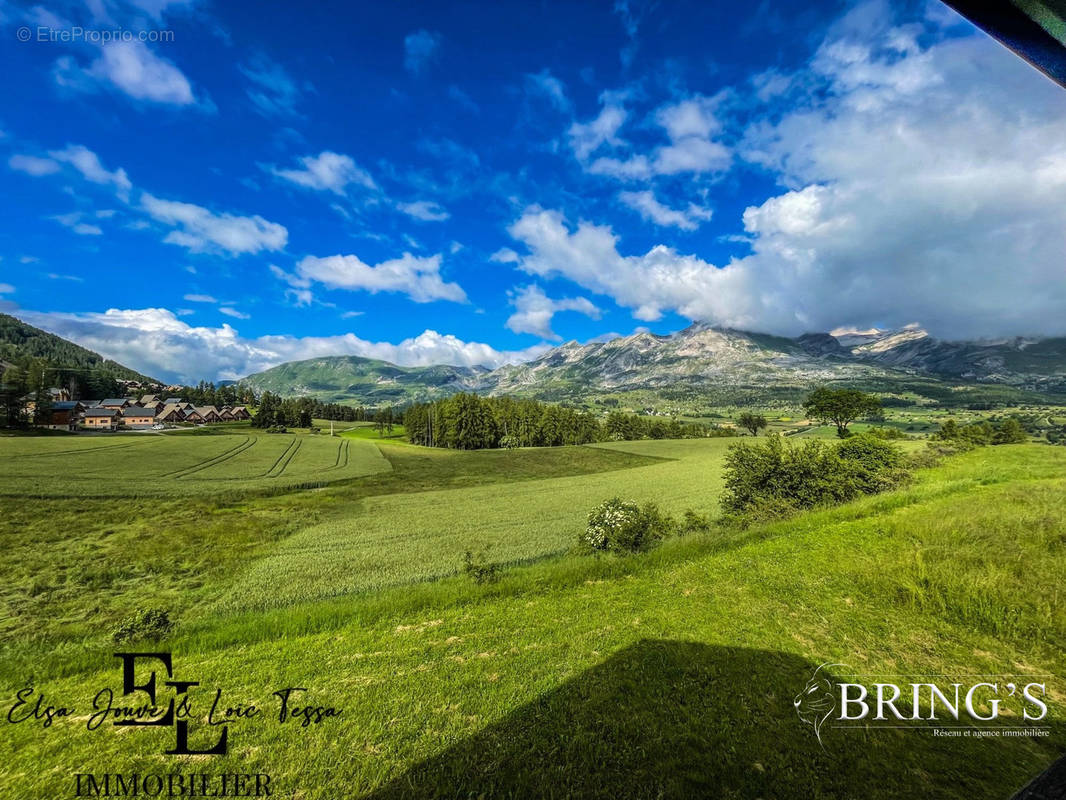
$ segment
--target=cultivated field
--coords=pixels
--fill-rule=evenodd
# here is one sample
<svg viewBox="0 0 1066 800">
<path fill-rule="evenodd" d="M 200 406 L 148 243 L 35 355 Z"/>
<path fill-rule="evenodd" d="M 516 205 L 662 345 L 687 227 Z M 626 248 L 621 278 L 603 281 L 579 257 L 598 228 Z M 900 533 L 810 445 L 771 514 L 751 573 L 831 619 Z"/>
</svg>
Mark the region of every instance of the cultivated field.
<svg viewBox="0 0 1066 800">
<path fill-rule="evenodd" d="M 365 440 L 320 435 L 264 434 L 249 427 L 231 434 L 205 435 L 182 431 L 168 434 L 140 433 L 48 438 L 0 438 L 0 494 L 12 496 L 59 497 L 124 497 L 165 496 L 263 490 L 324 484 L 387 471 L 391 467 L 374 445 Z"/>
<path fill-rule="evenodd" d="M 98 689 L 119 681 L 109 632 L 135 607 L 167 607 L 179 626 L 159 647 L 174 652 L 181 676 L 224 689 L 227 702 L 253 702 L 276 716 L 275 689 L 308 686 L 307 701 L 340 707 L 343 716 L 314 726 L 249 719 L 231 724 L 231 754 L 211 760 L 210 771 L 269 772 L 280 796 L 317 800 L 352 797 L 548 796 L 613 797 L 1007 797 L 1066 748 L 1066 448 L 1034 444 L 979 448 L 922 471 L 908 488 L 769 525 L 678 537 L 639 557 L 591 556 L 571 552 L 590 507 L 613 495 L 658 502 L 666 511 L 715 513 L 728 439 L 615 443 L 601 446 L 459 453 L 382 442 L 359 433 L 341 440 L 371 449 L 387 468 L 306 491 L 147 497 L 46 495 L 32 501 L 0 496 L 0 530 L 7 553 L 0 571 L 0 696 L 11 696 L 30 681 L 51 699 L 74 698 L 84 707 Z M 818 665 L 829 660 L 865 674 L 954 675 L 1038 673 L 1048 680 L 1050 737 L 943 740 L 923 731 L 823 729 L 824 750 L 796 715 L 791 700 Z M 46 489 L 89 462 L 86 446 L 128 477 L 146 469 L 213 474 L 232 485 L 269 486 L 327 443 L 336 458 L 338 438 L 278 434 L 244 446 L 247 431 L 225 436 L 0 440 L 25 465 L 50 460 L 54 474 L 32 467 Z M 204 761 L 162 756 L 174 733 L 86 732 L 83 720 L 62 719 L 46 730 L 29 724 L 9 726 L 0 740 L 0 797 L 49 798 L 71 794 L 70 774 L 92 764 L 131 770 L 204 769 Z M 458 572 L 466 548 L 508 565 L 497 583 L 479 585 Z M 278 479 L 268 474 L 289 452 L 291 459 Z M 4 463 L 5 474 L 25 481 L 24 473 Z M 195 737 L 214 737 L 194 720 Z"/>
</svg>

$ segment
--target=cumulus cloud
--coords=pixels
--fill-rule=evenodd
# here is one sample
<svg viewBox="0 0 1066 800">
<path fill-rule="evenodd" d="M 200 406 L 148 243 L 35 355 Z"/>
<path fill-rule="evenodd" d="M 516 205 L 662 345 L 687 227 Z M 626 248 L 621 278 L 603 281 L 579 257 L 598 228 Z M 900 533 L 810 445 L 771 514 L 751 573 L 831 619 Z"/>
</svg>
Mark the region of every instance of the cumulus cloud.
<svg viewBox="0 0 1066 800">
<path fill-rule="evenodd" d="M 436 202 L 428 201 L 418 201 L 409 203 L 401 203 L 397 204 L 397 208 L 402 212 L 413 218 L 423 221 L 443 221 L 449 218 L 450 214 Z"/>
<path fill-rule="evenodd" d="M 17 315 L 31 324 L 77 342 L 112 359 L 160 379 L 194 383 L 201 379 L 234 380 L 288 361 L 335 355 L 356 355 L 389 361 L 404 366 L 426 366 L 436 364 L 494 367 L 531 360 L 547 350 L 544 344 L 518 351 L 500 351 L 485 343 L 464 341 L 452 335 L 429 330 L 397 343 L 368 341 L 351 334 L 317 337 L 270 335 L 246 339 L 227 323 L 218 328 L 190 326 L 167 308 L 140 309 L 110 309 L 102 313 L 45 313 L 20 310 Z"/>
<path fill-rule="evenodd" d="M 588 172 L 626 181 L 645 180 L 658 176 L 685 173 L 715 173 L 727 170 L 732 160 L 732 151 L 716 138 L 723 130 L 715 112 L 721 99 L 697 95 L 661 107 L 652 114 L 650 122 L 663 131 L 668 143 L 656 147 L 647 153 L 634 152 L 630 144 L 618 135 L 629 114 L 621 104 L 624 96 L 617 93 L 604 93 L 601 97 L 602 107 L 598 117 L 586 123 L 573 123 L 569 130 L 570 143 L 576 157 Z M 593 157 L 601 148 L 619 152 Z"/>
<path fill-rule="evenodd" d="M 510 301 L 516 311 L 506 320 L 506 327 L 516 333 L 530 333 L 552 341 L 562 339 L 550 328 L 554 314 L 564 311 L 575 311 L 595 319 L 599 318 L 601 311 L 590 301 L 584 297 L 556 299 L 549 298 L 537 284 L 518 288 L 510 293 Z"/>
<path fill-rule="evenodd" d="M 146 192 L 141 195 L 141 207 L 156 221 L 175 228 L 163 238 L 165 242 L 185 247 L 194 252 L 211 252 L 234 256 L 283 249 L 287 242 L 288 232 L 284 226 L 269 221 L 259 216 L 238 216 L 227 213 L 216 214 L 201 206 L 184 202 L 163 200 Z"/>
<path fill-rule="evenodd" d="M 1060 89 L 984 35 L 941 35 L 933 21 L 900 28 L 887 4 L 873 3 L 856 7 L 831 30 L 800 80 L 789 80 L 789 96 L 798 95 L 791 111 L 775 108 L 747 125 L 734 156 L 766 170 L 782 184 L 782 191 L 743 212 L 742 223 L 751 252 L 720 266 L 661 244 L 643 253 L 624 253 L 612 228 L 587 222 L 572 226 L 560 212 L 531 207 L 508 230 L 526 248 L 517 266 L 533 275 L 566 277 L 629 308 L 638 319 L 651 320 L 668 311 L 722 325 L 790 334 L 839 327 L 901 326 L 918 319 L 932 334 L 946 338 L 1066 333 L 1066 288 L 1062 255 L 1066 250 L 1066 113 Z M 717 135 L 708 108 L 674 105 L 656 117 L 674 147 L 687 140 L 704 141 Z M 661 151 L 647 159 L 650 170 L 657 170 Z"/>
<path fill-rule="evenodd" d="M 603 105 L 597 117 L 586 123 L 575 122 L 569 127 L 568 135 L 572 149 L 579 160 L 584 161 L 603 145 L 621 146 L 625 143 L 617 135 L 627 117 L 627 112 L 614 95 L 606 94 L 600 97 Z"/>
<path fill-rule="evenodd" d="M 344 195 L 347 187 L 352 183 L 371 190 L 376 189 L 376 184 L 368 172 L 357 165 L 350 156 L 329 151 L 324 151 L 316 156 L 306 156 L 299 159 L 302 169 L 272 169 L 273 174 L 298 185 L 321 191 L 329 191 L 335 194 Z"/>
<path fill-rule="evenodd" d="M 130 41 L 113 41 L 101 46 L 97 57 L 86 67 L 79 66 L 70 56 L 57 60 L 53 73 L 56 82 L 63 87 L 84 91 L 94 91 L 102 85 L 118 89 L 133 99 L 167 105 L 188 106 L 195 103 L 196 99 L 189 80 L 172 62 L 156 54 L 144 42 L 134 39 Z"/>
<path fill-rule="evenodd" d="M 687 209 L 673 209 L 659 202 L 651 190 L 643 191 L 624 191 L 619 194 L 619 198 L 624 204 L 637 211 L 645 219 L 665 227 L 675 227 L 689 231 L 696 230 L 701 222 L 711 219 L 712 210 L 690 203 Z"/>
<path fill-rule="evenodd" d="M 618 238 L 609 227 L 582 222 L 572 231 L 562 214 L 556 211 L 530 208 L 509 229 L 510 234 L 530 251 L 520 259 L 518 266 L 528 273 L 544 277 L 565 277 L 592 291 L 609 296 L 619 305 L 633 309 L 636 318 L 647 321 L 660 318 L 664 310 L 672 310 L 690 318 L 708 319 L 741 327 L 747 319 L 734 304 L 734 296 L 743 295 L 745 286 L 737 284 L 740 270 L 722 270 L 694 256 L 679 255 L 674 249 L 659 244 L 643 255 L 622 256 L 617 249 Z"/>
<path fill-rule="evenodd" d="M 413 75 L 419 75 L 437 56 L 441 42 L 440 34 L 430 32 L 426 30 L 419 30 L 406 36 L 404 42 L 404 68 Z"/>
<path fill-rule="evenodd" d="M 442 256 L 418 257 L 406 252 L 402 257 L 385 261 L 373 266 L 366 264 L 357 255 L 337 255 L 326 257 L 305 256 L 297 265 L 296 273 L 300 278 L 321 283 L 331 289 L 362 290 L 372 293 L 383 292 L 397 292 L 405 294 L 416 302 L 422 303 L 437 300 L 445 300 L 462 303 L 467 301 L 466 293 L 457 283 L 444 281 L 440 272 Z"/>
</svg>

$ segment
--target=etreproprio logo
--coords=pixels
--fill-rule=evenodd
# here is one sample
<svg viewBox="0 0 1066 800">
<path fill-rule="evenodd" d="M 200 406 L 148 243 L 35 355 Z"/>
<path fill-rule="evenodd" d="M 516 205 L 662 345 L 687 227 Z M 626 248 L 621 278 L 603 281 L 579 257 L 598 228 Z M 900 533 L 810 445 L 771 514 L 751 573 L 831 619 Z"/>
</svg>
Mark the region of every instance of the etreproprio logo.
<svg viewBox="0 0 1066 800">
<path fill-rule="evenodd" d="M 949 736 L 1045 736 L 1050 734 L 1050 727 L 1036 725 L 1047 718 L 1046 685 L 1042 676 L 998 675 L 967 676 L 962 679 L 936 675 L 922 680 L 920 676 L 860 675 L 843 673 L 849 680 L 833 676 L 833 669 L 847 670 L 847 665 L 827 662 L 819 666 L 792 702 L 800 720 L 811 727 L 821 745 L 823 728 L 911 728 Z M 1001 716 L 1021 720 L 1024 725 L 1006 725 L 999 722 Z M 909 682 L 900 678 L 919 678 Z"/>
</svg>

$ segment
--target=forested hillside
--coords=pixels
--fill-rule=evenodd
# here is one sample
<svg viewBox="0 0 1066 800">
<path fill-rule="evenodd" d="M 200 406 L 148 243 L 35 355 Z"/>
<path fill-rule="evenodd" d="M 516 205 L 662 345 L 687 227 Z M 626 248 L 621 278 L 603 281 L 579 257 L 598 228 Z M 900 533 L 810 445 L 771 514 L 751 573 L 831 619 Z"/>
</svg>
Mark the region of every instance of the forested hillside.
<svg viewBox="0 0 1066 800">
<path fill-rule="evenodd" d="M 10 315 L 0 314 L 0 360 L 18 364 L 28 358 L 41 359 L 66 372 L 79 372 L 99 371 L 114 379 L 139 381 L 153 383 L 157 381 L 121 364 L 55 335 L 29 325 Z"/>
</svg>

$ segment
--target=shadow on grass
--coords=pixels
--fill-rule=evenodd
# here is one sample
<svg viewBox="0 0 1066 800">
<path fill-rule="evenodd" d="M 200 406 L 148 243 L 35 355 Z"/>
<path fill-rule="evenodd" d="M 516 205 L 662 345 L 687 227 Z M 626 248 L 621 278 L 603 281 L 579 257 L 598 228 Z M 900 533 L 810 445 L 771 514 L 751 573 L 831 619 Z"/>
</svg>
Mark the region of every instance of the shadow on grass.
<svg viewBox="0 0 1066 800">
<path fill-rule="evenodd" d="M 790 654 L 674 641 L 646 640 L 633 645 L 470 738 L 417 765 L 370 795 L 375 800 L 406 798 L 810 798 L 1008 798 L 1062 752 L 1063 730 L 1041 739 L 1005 738 L 972 739 L 934 737 L 929 730 L 822 730 L 823 750 L 810 727 L 799 720 L 792 702 L 818 666 Z"/>
</svg>

